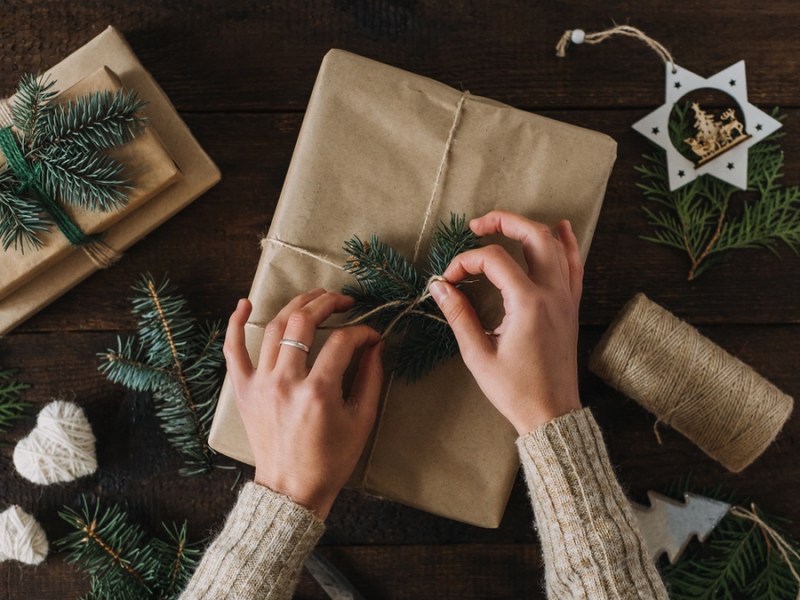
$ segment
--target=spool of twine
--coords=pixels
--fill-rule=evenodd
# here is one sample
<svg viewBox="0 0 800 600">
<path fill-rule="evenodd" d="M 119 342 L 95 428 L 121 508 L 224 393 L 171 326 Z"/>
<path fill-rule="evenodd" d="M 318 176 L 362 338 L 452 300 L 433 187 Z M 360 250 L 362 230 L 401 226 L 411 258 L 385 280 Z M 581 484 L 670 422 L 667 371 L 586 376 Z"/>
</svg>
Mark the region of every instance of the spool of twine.
<svg viewBox="0 0 800 600">
<path fill-rule="evenodd" d="M 637 294 L 623 308 L 590 357 L 589 369 L 610 385 L 636 401 L 656 416 L 656 423 L 666 423 L 683 434 L 732 472 L 739 472 L 753 462 L 775 439 L 792 411 L 793 399 L 739 360 L 702 335 L 694 328 L 649 299 L 643 294 Z"/>
</svg>

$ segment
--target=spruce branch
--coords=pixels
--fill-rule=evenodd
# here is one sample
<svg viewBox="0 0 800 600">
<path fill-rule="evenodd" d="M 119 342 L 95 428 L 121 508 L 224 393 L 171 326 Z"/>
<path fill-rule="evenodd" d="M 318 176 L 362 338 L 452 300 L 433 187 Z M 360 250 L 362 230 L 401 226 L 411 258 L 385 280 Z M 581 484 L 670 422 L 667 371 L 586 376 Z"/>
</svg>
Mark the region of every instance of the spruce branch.
<svg viewBox="0 0 800 600">
<path fill-rule="evenodd" d="M 35 148 L 44 130 L 42 124 L 47 118 L 54 106 L 53 101 L 58 93 L 53 87 L 55 82 L 46 78 L 37 77 L 27 72 L 21 76 L 11 110 L 13 124 L 20 133 L 23 147 L 28 149 Z"/>
<path fill-rule="evenodd" d="M 156 578 L 159 565 L 151 545 L 145 543 L 145 533 L 139 526 L 130 522 L 127 515 L 116 505 L 102 511 L 98 500 L 91 507 L 85 495 L 81 500 L 80 511 L 66 506 L 58 515 L 75 530 L 57 541 L 56 546 L 69 553 L 68 562 L 77 563 L 91 576 L 90 598 L 121 598 L 134 600 L 150 598 L 153 592 L 152 583 Z"/>
<path fill-rule="evenodd" d="M 48 150 L 40 155 L 38 163 L 43 187 L 51 197 L 59 198 L 66 204 L 78 206 L 89 210 L 106 212 L 124 207 L 127 202 L 127 192 L 130 186 L 123 174 L 124 166 L 110 157 L 94 150 L 78 153 L 62 148 L 57 147 Z"/>
<path fill-rule="evenodd" d="M 132 522 L 128 514 L 115 504 L 104 509 L 99 500 L 91 503 L 82 495 L 79 511 L 66 506 L 58 514 L 73 530 L 56 542 L 56 546 L 68 554 L 68 561 L 79 565 L 90 576 L 91 586 L 87 599 L 157 600 L 176 600 L 187 584 L 198 564 L 202 553 L 201 545 L 188 542 L 186 522 L 180 526 L 162 523 L 165 537 L 150 536 L 138 525 Z"/>
<path fill-rule="evenodd" d="M 184 475 L 194 475 L 206 472 L 214 466 L 213 459 L 215 454 L 206 441 L 218 398 L 220 386 L 219 368 L 224 362 L 222 351 L 224 329 L 220 322 L 198 323 L 190 314 L 185 300 L 165 278 L 158 284 L 150 274 L 141 277 L 134 287 L 136 294 L 132 299 L 133 313 L 138 318 L 138 337 L 124 340 L 118 338 L 117 347 L 100 354 L 101 362 L 100 369 L 112 382 L 119 383 L 134 390 L 152 393 L 160 426 L 170 443 L 184 458 L 185 466 L 180 473 Z"/>
<path fill-rule="evenodd" d="M 146 125 L 146 121 L 140 114 L 146 103 L 139 99 L 135 91 L 118 90 L 114 92 L 106 91 L 96 92 L 76 98 L 64 104 L 57 105 L 45 115 L 44 132 L 38 143 L 42 150 L 49 150 L 53 147 L 76 147 L 88 152 L 107 149 L 127 143 L 142 131 Z"/>
<path fill-rule="evenodd" d="M 730 209 L 737 189 L 721 180 L 708 176 L 702 176 L 674 191 L 669 190 L 664 149 L 644 156 L 645 163 L 635 167 L 640 176 L 639 186 L 650 205 L 643 206 L 644 215 L 654 231 L 642 239 L 685 251 L 689 260 L 689 280 L 695 279 L 720 258 L 722 253 L 731 250 L 762 248 L 778 254 L 778 243 L 782 242 L 796 252 L 800 246 L 800 190 L 797 186 L 785 187 L 778 182 L 783 176 L 784 158 L 777 140 L 785 134 L 778 131 L 749 149 L 748 190 L 757 194 L 758 198 L 745 200 L 740 216 L 734 215 Z M 690 152 L 681 141 L 691 134 L 690 103 L 676 105 L 674 116 L 670 123 L 670 136 L 673 144 L 688 156 Z M 772 116 L 783 121 L 776 108 Z"/>
<path fill-rule="evenodd" d="M 664 567 L 662 574 L 672 600 L 737 600 L 742 597 L 751 600 L 797 600 L 798 582 L 791 569 L 800 573 L 799 544 L 783 528 L 778 519 L 766 515 L 752 504 L 752 511 L 747 511 L 736 505 L 714 529 L 705 543 L 692 542 L 678 563 Z M 697 493 L 732 504 L 746 504 L 731 492 L 720 486 L 707 490 L 697 490 Z M 671 496 L 680 496 L 692 487 L 688 479 L 669 490 Z M 772 535 L 779 535 L 783 543 L 788 544 L 789 550 L 782 553 Z M 741 513 L 749 513 L 754 520 Z"/>
<path fill-rule="evenodd" d="M 22 400 L 22 392 L 31 387 L 27 384 L 15 381 L 16 371 L 0 368 L 0 433 L 4 433 L 10 429 L 16 421 L 23 417 L 26 411 L 29 406 L 28 402 Z"/>
<path fill-rule="evenodd" d="M 21 77 L 11 109 L 13 126 L 4 132 L 6 151 L 21 155 L 16 161 L 8 160 L 0 172 L 0 240 L 5 251 L 12 247 L 21 252 L 28 248 L 36 249 L 42 246 L 41 234 L 51 228 L 55 221 L 45 207 L 54 202 L 81 207 L 93 211 L 108 211 L 120 209 L 126 204 L 130 183 L 125 175 L 124 165 L 106 154 L 104 150 L 129 142 L 147 125 L 141 113 L 144 104 L 134 92 L 122 90 L 96 92 L 59 104 L 53 81 L 26 74 Z"/>
<path fill-rule="evenodd" d="M 397 331 L 399 340 L 390 351 L 390 359 L 396 372 L 411 381 L 418 379 L 429 372 L 440 362 L 455 355 L 459 350 L 453 333 L 427 289 L 431 277 L 442 274 L 455 255 L 479 246 L 479 240 L 468 227 L 465 216 L 452 214 L 449 223 L 440 223 L 434 234 L 424 271 L 414 265 L 373 234 L 367 243 L 354 236 L 343 245 L 349 257 L 343 268 L 356 278 L 356 284 L 344 287 L 343 292 L 355 298 L 350 321 L 365 322 L 387 335 L 392 331 Z"/>
<path fill-rule="evenodd" d="M 31 200 L 17 193 L 10 176 L 7 172 L 1 172 L 0 177 L 0 241 L 5 251 L 10 247 L 21 250 L 28 246 L 38 248 L 42 243 L 39 235 L 49 229 L 51 222 L 41 212 L 41 208 Z"/>
</svg>

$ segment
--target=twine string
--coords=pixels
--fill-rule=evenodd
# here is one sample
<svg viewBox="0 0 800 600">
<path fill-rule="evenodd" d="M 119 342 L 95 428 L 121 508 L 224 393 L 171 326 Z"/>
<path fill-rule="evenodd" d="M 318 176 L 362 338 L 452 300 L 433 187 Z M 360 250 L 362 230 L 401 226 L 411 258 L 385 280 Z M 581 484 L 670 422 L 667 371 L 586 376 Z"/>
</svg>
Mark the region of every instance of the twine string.
<svg viewBox="0 0 800 600">
<path fill-rule="evenodd" d="M 421 228 L 414 247 L 412 262 L 416 262 L 428 223 L 430 219 L 446 173 L 450 152 L 466 101 L 470 94 L 466 91 L 461 93 L 457 104 L 455 108 L 453 118 L 423 217 Z M 402 306 L 406 306 L 389 323 L 380 338 L 385 339 L 402 319 L 411 314 L 421 314 L 442 322 L 447 323 L 445 319 L 417 310 L 418 306 L 431 297 L 429 286 L 435 281 L 446 281 L 441 275 L 433 275 L 429 279 L 421 293 L 417 296 L 409 300 L 397 300 L 388 302 L 373 309 L 368 312 L 342 324 L 320 327 L 323 329 L 340 328 L 358 324 L 383 311 Z M 262 248 L 266 248 L 269 243 L 288 250 L 311 258 L 340 270 L 344 270 L 343 266 L 335 262 L 327 255 L 315 252 L 294 244 L 289 243 L 273 236 L 266 236 L 261 242 Z"/>
<path fill-rule="evenodd" d="M 120 254 L 96 237 L 85 234 L 59 203 L 52 198 L 43 187 L 41 183 L 41 169 L 39 164 L 32 165 L 24 156 L 10 127 L 0 128 L 0 151 L 5 157 L 8 166 L 14 174 L 19 183 L 18 192 L 29 190 L 40 204 L 43 209 L 51 218 L 61 232 L 72 246 L 80 247 L 98 267 L 105 268 L 119 260 Z M 1 108 L 7 111 L 7 107 Z"/>
<path fill-rule="evenodd" d="M 577 44 L 585 43 L 592 45 L 600 43 L 613 36 L 621 36 L 630 37 L 641 40 L 657 54 L 665 64 L 671 65 L 673 74 L 677 72 L 674 60 L 669 50 L 656 40 L 652 38 L 636 27 L 625 25 L 616 25 L 613 27 L 599 32 L 585 33 L 581 30 L 567 30 L 563 33 L 556 46 L 556 56 L 560 58 L 565 57 L 567 48 L 570 42 Z"/>
<path fill-rule="evenodd" d="M 767 540 L 772 542 L 778 550 L 797 583 L 800 585 L 800 576 L 794 566 L 794 561 L 800 561 L 800 555 L 782 535 L 762 519 L 757 511 L 756 505 L 752 502 L 750 510 L 739 506 L 735 506 L 730 509 L 730 514 L 739 518 L 750 521 L 758 527 Z M 800 592 L 798 592 L 798 598 L 800 598 Z"/>
</svg>

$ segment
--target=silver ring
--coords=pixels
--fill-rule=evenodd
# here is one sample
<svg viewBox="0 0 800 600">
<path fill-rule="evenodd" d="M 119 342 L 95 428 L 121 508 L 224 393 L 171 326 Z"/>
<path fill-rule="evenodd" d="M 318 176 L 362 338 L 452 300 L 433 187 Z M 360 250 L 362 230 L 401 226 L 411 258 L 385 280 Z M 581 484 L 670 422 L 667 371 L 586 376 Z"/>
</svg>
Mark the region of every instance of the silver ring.
<svg viewBox="0 0 800 600">
<path fill-rule="evenodd" d="M 308 354 L 310 351 L 309 347 L 299 341 L 286 338 L 280 339 L 279 345 L 284 345 L 293 347 L 298 349 Z"/>
</svg>

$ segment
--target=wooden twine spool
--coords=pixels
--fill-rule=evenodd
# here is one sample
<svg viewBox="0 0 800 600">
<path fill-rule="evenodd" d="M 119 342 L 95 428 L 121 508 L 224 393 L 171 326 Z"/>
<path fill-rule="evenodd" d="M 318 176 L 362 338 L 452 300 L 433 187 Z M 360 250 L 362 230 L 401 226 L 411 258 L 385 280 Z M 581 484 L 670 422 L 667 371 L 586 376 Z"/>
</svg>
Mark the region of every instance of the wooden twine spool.
<svg viewBox="0 0 800 600">
<path fill-rule="evenodd" d="M 649 299 L 643 294 L 638 294 L 625 305 L 590 357 L 589 369 L 621 392 L 635 400 L 657 417 L 656 424 L 664 422 L 681 432 L 708 454 L 732 472 L 739 472 L 753 462 L 777 436 L 792 411 L 794 400 L 746 365 L 702 335 L 694 328 Z"/>
</svg>

